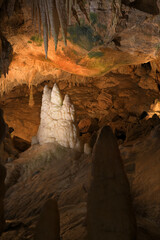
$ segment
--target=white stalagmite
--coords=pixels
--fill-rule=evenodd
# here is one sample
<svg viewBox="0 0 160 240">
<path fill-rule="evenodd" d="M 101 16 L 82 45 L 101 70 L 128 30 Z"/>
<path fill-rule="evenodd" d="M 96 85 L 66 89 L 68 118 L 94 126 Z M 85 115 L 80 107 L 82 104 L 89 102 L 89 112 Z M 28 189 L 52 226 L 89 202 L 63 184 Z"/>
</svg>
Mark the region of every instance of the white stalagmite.
<svg viewBox="0 0 160 240">
<path fill-rule="evenodd" d="M 56 142 L 65 147 L 71 148 L 80 151 L 82 150 L 82 146 L 79 137 L 75 122 L 75 110 L 73 105 L 70 101 L 69 95 L 65 95 L 64 100 L 63 100 L 59 89 L 57 85 L 55 83 L 52 90 L 50 90 L 47 85 L 44 88 L 42 99 L 41 113 L 40 118 L 40 124 L 37 135 L 37 141 L 41 144 L 52 142 Z"/>
</svg>

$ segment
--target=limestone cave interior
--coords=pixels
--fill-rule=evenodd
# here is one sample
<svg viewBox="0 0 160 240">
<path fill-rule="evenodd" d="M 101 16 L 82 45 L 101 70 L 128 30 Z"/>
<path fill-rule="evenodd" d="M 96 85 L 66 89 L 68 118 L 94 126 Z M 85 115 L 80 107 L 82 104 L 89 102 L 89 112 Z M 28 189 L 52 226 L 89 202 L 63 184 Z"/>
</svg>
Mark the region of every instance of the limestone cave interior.
<svg viewBox="0 0 160 240">
<path fill-rule="evenodd" d="M 0 0 L 0 240 L 160 240 L 160 0 Z"/>
</svg>

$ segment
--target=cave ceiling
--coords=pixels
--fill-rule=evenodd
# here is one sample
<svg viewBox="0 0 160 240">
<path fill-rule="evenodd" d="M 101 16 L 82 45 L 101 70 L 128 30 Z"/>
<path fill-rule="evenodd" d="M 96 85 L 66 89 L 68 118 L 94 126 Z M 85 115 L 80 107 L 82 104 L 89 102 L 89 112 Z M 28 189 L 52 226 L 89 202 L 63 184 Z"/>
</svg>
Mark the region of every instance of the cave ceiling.
<svg viewBox="0 0 160 240">
<path fill-rule="evenodd" d="M 67 1 L 67 8 L 64 0 L 29 1 L 11 0 L 6 1 L 0 0 L 0 70 L 1 76 L 0 80 L 1 90 L 10 89 L 19 84 L 35 84 L 43 78 L 51 75 L 55 78 L 61 77 L 65 72 L 88 77 L 100 76 L 104 75 L 110 71 L 124 65 L 136 65 L 155 61 L 157 65 L 159 57 L 160 41 L 159 33 L 160 31 L 160 18 L 159 11 L 160 1 L 140 0 L 141 1 L 117 0 L 99 0 L 85 1 L 81 0 L 73 1 Z"/>
</svg>

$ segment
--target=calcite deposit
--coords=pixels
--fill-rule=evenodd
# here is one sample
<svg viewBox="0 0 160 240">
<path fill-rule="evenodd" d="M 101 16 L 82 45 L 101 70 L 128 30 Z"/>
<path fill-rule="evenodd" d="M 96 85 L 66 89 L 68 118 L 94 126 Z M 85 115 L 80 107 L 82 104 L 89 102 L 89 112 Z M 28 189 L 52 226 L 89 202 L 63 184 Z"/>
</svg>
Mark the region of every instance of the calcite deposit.
<svg viewBox="0 0 160 240">
<path fill-rule="evenodd" d="M 44 88 L 42 99 L 42 103 L 40 119 L 40 124 L 37 135 L 37 139 L 38 143 L 42 144 L 52 142 L 56 142 L 63 146 L 81 151 L 82 147 L 82 146 L 79 139 L 78 131 L 76 127 L 75 118 L 75 110 L 73 104 L 72 104 L 68 95 L 65 95 L 64 100 L 57 85 L 55 83 L 52 90 L 50 90 L 46 85 Z"/>
</svg>

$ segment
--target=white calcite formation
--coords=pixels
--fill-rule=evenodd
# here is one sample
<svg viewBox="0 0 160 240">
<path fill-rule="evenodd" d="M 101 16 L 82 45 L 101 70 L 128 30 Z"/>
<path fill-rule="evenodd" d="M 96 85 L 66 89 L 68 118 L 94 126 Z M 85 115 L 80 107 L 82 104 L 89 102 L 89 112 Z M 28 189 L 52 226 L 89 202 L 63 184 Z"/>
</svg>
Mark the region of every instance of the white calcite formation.
<svg viewBox="0 0 160 240">
<path fill-rule="evenodd" d="M 160 117 L 160 100 L 156 99 L 154 103 L 150 106 L 150 109 L 148 113 L 148 118 L 153 118 L 151 117 L 155 114 Z"/>
<path fill-rule="evenodd" d="M 44 89 L 42 99 L 42 103 L 40 119 L 40 124 L 37 135 L 37 141 L 40 145 L 41 144 L 52 142 L 56 142 L 63 146 L 81 151 L 82 148 L 75 122 L 75 110 L 73 104 L 72 104 L 68 95 L 65 95 L 64 100 L 63 99 L 61 95 L 60 91 L 57 85 L 55 83 L 52 90 L 47 87 L 49 86 L 45 86 Z"/>
</svg>

